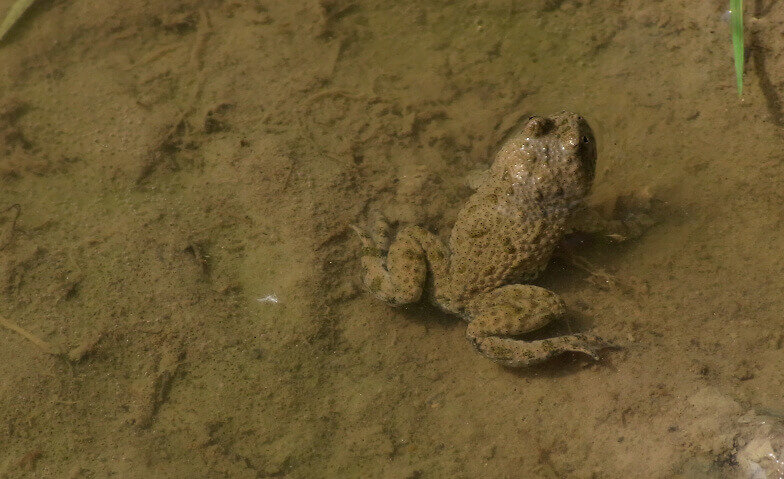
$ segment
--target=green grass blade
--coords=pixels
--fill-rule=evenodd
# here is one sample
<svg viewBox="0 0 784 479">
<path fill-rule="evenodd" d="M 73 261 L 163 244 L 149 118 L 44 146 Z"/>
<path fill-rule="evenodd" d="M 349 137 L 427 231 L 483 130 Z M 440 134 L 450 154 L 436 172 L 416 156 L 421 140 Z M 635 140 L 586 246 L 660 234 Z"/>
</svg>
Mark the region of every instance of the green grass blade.
<svg viewBox="0 0 784 479">
<path fill-rule="evenodd" d="M 0 41 L 2 41 L 6 35 L 21 17 L 28 8 L 33 4 L 35 0 L 17 0 L 10 8 L 5 18 L 0 26 Z"/>
<path fill-rule="evenodd" d="M 744 60 L 744 43 L 743 20 L 743 0 L 730 0 L 730 6 L 731 18 L 730 18 L 734 58 L 738 95 L 742 96 Z"/>
</svg>

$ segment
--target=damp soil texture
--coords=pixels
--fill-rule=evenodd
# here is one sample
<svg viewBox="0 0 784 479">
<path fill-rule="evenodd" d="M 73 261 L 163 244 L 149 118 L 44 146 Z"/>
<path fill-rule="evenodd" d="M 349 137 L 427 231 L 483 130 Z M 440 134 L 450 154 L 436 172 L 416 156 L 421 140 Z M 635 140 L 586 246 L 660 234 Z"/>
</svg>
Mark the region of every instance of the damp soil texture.
<svg viewBox="0 0 784 479">
<path fill-rule="evenodd" d="M 173 0 L 38 0 L 0 46 L 0 478 L 265 478 L 486 478 L 741 477 L 745 441 L 739 425 L 748 414 L 784 415 L 784 55 L 784 13 L 770 1 L 746 1 L 746 66 L 743 98 L 736 91 L 726 2 L 671 0 L 403 0 Z M 380 212 L 401 224 L 418 224 L 445 237 L 467 196 L 472 173 L 488 166 L 504 137 L 530 115 L 576 110 L 593 125 L 600 152 L 591 202 L 611 212 L 618 198 L 644 198 L 655 223 L 639 238 L 621 243 L 591 236 L 572 243 L 572 260 L 554 260 L 537 283 L 559 293 L 570 310 L 548 333 L 592 330 L 620 346 L 597 361 L 576 354 L 523 370 L 505 369 L 477 354 L 465 338 L 465 324 L 427 305 L 393 309 L 364 292 L 359 279 L 360 243 L 348 227 Z"/>
</svg>

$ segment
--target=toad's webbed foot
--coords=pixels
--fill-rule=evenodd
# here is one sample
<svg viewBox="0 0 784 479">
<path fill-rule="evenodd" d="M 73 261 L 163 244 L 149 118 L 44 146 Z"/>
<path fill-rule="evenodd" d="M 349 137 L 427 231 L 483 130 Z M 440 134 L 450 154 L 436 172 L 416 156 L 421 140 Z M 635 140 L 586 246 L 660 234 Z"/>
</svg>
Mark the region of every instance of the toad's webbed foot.
<svg viewBox="0 0 784 479">
<path fill-rule="evenodd" d="M 585 334 L 575 334 L 541 340 L 529 341 L 508 338 L 494 337 L 485 338 L 474 343 L 477 350 L 490 359 L 506 367 L 515 368 L 526 367 L 541 363 L 551 358 L 566 352 L 577 352 L 586 354 L 595 360 L 600 360 L 599 352 L 613 346 L 595 335 Z"/>
<path fill-rule="evenodd" d="M 511 337 L 539 329 L 554 319 L 562 316 L 565 312 L 565 305 L 555 294 L 546 289 L 530 285 L 509 285 L 484 294 L 473 301 L 469 306 L 470 323 L 467 329 L 467 337 L 477 350 L 490 359 L 507 367 L 525 367 L 539 363 L 565 352 L 577 352 L 586 354 L 595 359 L 599 359 L 599 351 L 613 346 L 597 336 L 589 334 L 571 334 L 548 339 L 528 341 Z"/>
</svg>

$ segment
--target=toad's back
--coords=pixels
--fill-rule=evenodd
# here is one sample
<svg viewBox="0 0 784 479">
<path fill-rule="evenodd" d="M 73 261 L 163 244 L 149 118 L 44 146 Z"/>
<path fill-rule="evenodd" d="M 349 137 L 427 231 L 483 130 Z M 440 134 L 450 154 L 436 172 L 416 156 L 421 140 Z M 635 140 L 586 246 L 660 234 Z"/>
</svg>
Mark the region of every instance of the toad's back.
<svg viewBox="0 0 784 479">
<path fill-rule="evenodd" d="M 479 293 L 491 290 L 505 284 L 528 282 L 537 277 L 546 266 L 558 241 L 562 236 L 567 215 L 565 211 L 548 211 L 535 201 L 526 201 L 520 196 L 510 196 L 506 190 L 511 186 L 500 187 L 494 184 L 486 184 L 473 195 L 459 213 L 450 238 L 451 261 L 450 268 L 451 289 L 457 301 L 464 302 Z"/>
</svg>

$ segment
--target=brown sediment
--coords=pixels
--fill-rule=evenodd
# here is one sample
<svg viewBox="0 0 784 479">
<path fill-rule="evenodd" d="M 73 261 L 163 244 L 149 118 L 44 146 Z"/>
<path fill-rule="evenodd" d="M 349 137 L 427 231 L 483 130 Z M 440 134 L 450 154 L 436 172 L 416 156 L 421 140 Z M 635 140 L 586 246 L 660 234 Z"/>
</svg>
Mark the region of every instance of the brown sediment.
<svg viewBox="0 0 784 479">
<path fill-rule="evenodd" d="M 571 0 L 372 2 L 368 0 L 216 1 L 110 0 L 102 2 L 37 2 L 0 46 L 0 208 L 21 205 L 0 213 L 0 298 L 7 316 L 0 323 L 0 476 L 288 477 L 674 477 L 714 477 L 731 470 L 737 449 L 728 418 L 741 413 L 732 401 L 781 413 L 784 308 L 784 145 L 780 93 L 784 80 L 784 12 L 769 0 L 749 2 L 749 57 L 742 100 L 737 99 L 728 25 L 720 19 L 726 4 L 677 0 L 605 2 Z M 568 323 L 554 323 L 543 337 L 590 329 L 625 348 L 599 365 L 568 356 L 527 371 L 507 372 L 476 354 L 465 338 L 465 324 L 426 305 L 392 309 L 366 295 L 358 276 L 363 244 L 345 227 L 379 212 L 401 228 L 415 223 L 447 239 L 459 208 L 471 193 L 464 178 L 485 168 L 497 148 L 529 115 L 547 115 L 566 109 L 578 112 L 595 126 L 599 155 L 592 203 L 612 205 L 618 196 L 650 186 L 667 211 L 639 237 L 575 244 L 574 262 L 553 262 L 536 283 L 558 293 L 569 308 Z M 37 449 L 34 470 L 16 467 L 20 458 Z"/>
<path fill-rule="evenodd" d="M 0 325 L 8 330 L 16 333 L 26 339 L 45 353 L 54 356 L 59 356 L 63 353 L 57 348 L 48 342 L 42 339 L 11 321 L 1 316 L 0 317 Z"/>
</svg>

